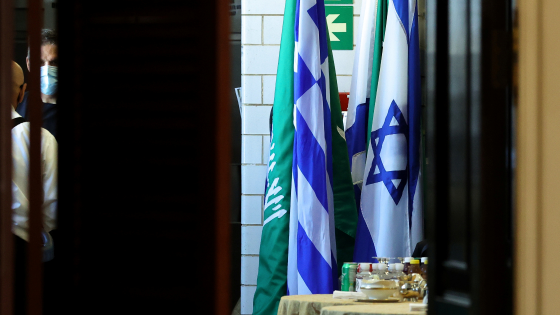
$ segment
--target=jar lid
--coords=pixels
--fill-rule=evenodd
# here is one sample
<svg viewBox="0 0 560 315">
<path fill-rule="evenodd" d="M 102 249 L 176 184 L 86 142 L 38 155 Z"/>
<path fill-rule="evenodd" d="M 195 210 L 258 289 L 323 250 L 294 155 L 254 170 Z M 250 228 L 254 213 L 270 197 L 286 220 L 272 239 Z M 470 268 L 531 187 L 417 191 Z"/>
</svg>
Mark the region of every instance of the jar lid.
<svg viewBox="0 0 560 315">
<path fill-rule="evenodd" d="M 410 263 L 410 261 L 414 258 L 412 257 L 405 257 L 404 260 L 405 263 Z"/>
<path fill-rule="evenodd" d="M 420 261 L 416 259 L 414 259 L 410 261 L 410 264 L 420 264 Z"/>
<path fill-rule="evenodd" d="M 422 257 L 421 260 L 422 263 L 426 262 L 428 259 L 428 257 Z"/>
</svg>

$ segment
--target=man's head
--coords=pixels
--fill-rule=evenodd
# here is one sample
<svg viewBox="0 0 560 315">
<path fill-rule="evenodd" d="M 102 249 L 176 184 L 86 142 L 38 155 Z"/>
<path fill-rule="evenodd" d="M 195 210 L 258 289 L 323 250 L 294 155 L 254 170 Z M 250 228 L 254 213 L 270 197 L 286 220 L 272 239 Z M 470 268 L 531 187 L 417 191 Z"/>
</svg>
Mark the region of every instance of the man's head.
<svg viewBox="0 0 560 315">
<path fill-rule="evenodd" d="M 24 76 L 22 68 L 15 62 L 12 61 L 12 95 L 11 104 L 15 109 L 23 99 L 26 88 L 26 84 L 24 82 Z"/>
<path fill-rule="evenodd" d="M 56 103 L 57 90 L 58 86 L 57 71 L 58 73 L 58 52 L 56 31 L 49 29 L 43 29 L 41 32 L 41 47 L 40 64 L 41 90 L 43 103 Z M 28 47 L 28 55 L 26 59 L 27 67 L 30 72 L 30 50 Z"/>
<path fill-rule="evenodd" d="M 57 40 L 57 36 L 55 31 L 51 29 L 42 29 L 41 34 L 41 62 L 40 67 L 45 66 L 58 66 L 58 59 Z M 30 49 L 28 46 L 28 54 L 26 60 L 28 71 L 30 71 Z"/>
</svg>

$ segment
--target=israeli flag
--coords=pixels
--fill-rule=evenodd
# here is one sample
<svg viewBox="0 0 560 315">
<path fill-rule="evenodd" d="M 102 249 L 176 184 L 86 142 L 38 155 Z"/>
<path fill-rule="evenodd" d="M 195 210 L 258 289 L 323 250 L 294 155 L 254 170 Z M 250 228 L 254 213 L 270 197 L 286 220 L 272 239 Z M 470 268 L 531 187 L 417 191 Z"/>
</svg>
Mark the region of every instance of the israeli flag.
<svg viewBox="0 0 560 315">
<path fill-rule="evenodd" d="M 360 19 L 360 25 L 358 29 L 358 40 L 356 44 L 352 78 L 345 130 L 345 135 L 348 147 L 348 153 L 350 160 L 350 164 L 352 179 L 354 186 L 355 199 L 359 210 L 359 207 L 366 157 L 368 115 L 369 109 L 373 54 L 375 39 L 375 33 L 377 6 L 377 0 L 365 0 L 362 4 Z"/>
<path fill-rule="evenodd" d="M 297 0 L 295 26 L 294 98 L 295 105 L 294 112 L 295 133 L 294 140 L 292 186 L 288 267 L 288 294 L 321 294 L 332 293 L 337 283 L 337 273 L 333 196 L 333 175 L 329 73 L 327 31 L 324 4 L 323 0 Z"/>
<path fill-rule="evenodd" d="M 420 127 L 421 102 L 418 27 L 418 9 L 416 0 L 390 0 L 387 15 L 385 39 L 371 133 L 371 139 L 368 151 L 361 200 L 361 217 L 358 223 L 366 226 L 371 236 L 370 244 L 380 257 L 397 257 L 410 256 L 414 245 L 423 238 L 421 170 Z"/>
</svg>

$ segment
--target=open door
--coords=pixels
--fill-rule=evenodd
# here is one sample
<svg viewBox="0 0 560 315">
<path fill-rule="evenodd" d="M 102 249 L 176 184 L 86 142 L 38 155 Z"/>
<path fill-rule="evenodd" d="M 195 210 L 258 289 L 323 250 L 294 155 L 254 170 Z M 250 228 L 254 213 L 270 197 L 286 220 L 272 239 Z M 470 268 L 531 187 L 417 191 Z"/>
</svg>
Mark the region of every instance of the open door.
<svg viewBox="0 0 560 315">
<path fill-rule="evenodd" d="M 156 314 L 187 313 L 196 309 L 208 314 L 230 314 L 229 290 L 230 142 L 229 113 L 229 2 L 220 0 L 198 2 L 157 0 L 151 1 L 86 1 L 71 0 L 58 2 L 59 58 L 59 101 L 61 105 L 59 120 L 60 175 L 58 255 L 61 265 L 58 303 L 61 313 L 86 314 Z"/>
</svg>

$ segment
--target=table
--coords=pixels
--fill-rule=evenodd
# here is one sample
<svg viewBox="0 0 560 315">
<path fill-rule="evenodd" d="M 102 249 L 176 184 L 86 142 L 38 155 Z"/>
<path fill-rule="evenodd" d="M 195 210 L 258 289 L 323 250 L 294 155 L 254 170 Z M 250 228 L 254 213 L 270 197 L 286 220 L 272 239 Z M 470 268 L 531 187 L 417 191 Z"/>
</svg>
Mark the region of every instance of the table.
<svg viewBox="0 0 560 315">
<path fill-rule="evenodd" d="M 425 314 L 425 312 L 409 312 L 409 302 L 397 303 L 381 303 L 355 302 L 351 299 L 333 299 L 331 294 L 318 294 L 316 295 L 303 295 L 285 296 L 281 298 L 278 310 L 278 315 L 346 315 L 369 314 L 390 314 L 394 315 L 409 314 Z"/>
<path fill-rule="evenodd" d="M 349 299 L 336 299 L 332 298 L 332 294 L 316 294 L 314 295 L 301 295 L 283 296 L 280 301 L 278 311 L 278 315 L 319 315 L 323 307 L 341 305 L 352 305 L 367 304 L 365 303 L 359 303 Z"/>
<path fill-rule="evenodd" d="M 404 302 L 400 303 L 367 303 L 370 305 L 350 305 L 334 306 L 324 307 L 321 311 L 320 315 L 389 315 L 387 314 L 396 315 L 404 315 L 415 314 L 422 315 L 427 313 L 424 311 L 415 311 L 413 312 L 409 311 L 409 302 Z"/>
</svg>

